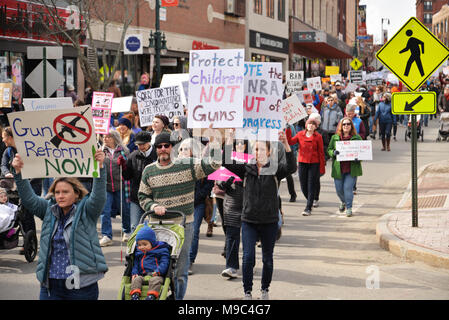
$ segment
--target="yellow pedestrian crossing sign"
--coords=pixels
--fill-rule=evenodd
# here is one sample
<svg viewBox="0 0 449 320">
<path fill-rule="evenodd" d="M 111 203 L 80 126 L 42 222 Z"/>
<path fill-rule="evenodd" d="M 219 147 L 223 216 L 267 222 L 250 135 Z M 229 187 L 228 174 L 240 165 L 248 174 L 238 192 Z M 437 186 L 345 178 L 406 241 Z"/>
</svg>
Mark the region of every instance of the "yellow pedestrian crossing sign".
<svg viewBox="0 0 449 320">
<path fill-rule="evenodd" d="M 436 100 L 436 93 L 432 91 L 427 92 L 423 91 L 424 92 L 396 92 L 392 94 L 392 105 L 391 109 L 393 114 L 435 114 L 437 105 Z"/>
<path fill-rule="evenodd" d="M 377 59 L 399 78 L 411 91 L 416 91 L 437 69 L 449 56 L 449 49 L 418 20 L 412 16 L 404 25 L 376 54 Z"/>
<path fill-rule="evenodd" d="M 354 59 L 350 64 L 351 67 L 355 70 L 357 70 L 363 65 L 361 61 L 356 58 L 354 58 Z"/>
</svg>

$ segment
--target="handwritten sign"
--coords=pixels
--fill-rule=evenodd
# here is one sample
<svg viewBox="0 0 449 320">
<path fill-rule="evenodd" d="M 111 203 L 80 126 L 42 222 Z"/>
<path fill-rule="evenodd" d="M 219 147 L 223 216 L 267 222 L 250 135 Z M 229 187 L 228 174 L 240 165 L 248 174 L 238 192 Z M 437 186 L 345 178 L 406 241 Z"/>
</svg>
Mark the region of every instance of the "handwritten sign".
<svg viewBox="0 0 449 320">
<path fill-rule="evenodd" d="M 235 180 L 233 181 L 237 182 L 242 181 L 239 177 L 224 167 L 221 167 L 213 173 L 208 176 L 208 180 L 223 181 L 227 181 L 231 176 L 235 177 Z"/>
<path fill-rule="evenodd" d="M 334 75 L 330 75 L 330 79 L 331 83 L 333 83 L 338 82 L 336 81 L 342 82 L 342 75 L 340 74 L 332 74 Z"/>
<path fill-rule="evenodd" d="M 325 75 L 328 76 L 335 75 L 340 73 L 339 66 L 326 66 L 325 69 Z"/>
<path fill-rule="evenodd" d="M 301 102 L 302 103 L 309 104 L 313 104 L 313 99 L 312 94 L 311 92 L 307 90 L 302 90 L 304 91 L 300 91 L 296 92 L 297 97 L 298 97 Z"/>
<path fill-rule="evenodd" d="M 356 159 L 361 160 L 373 160 L 372 153 L 372 140 L 353 140 L 351 141 L 336 141 L 336 150 L 340 152 L 337 156 L 337 161 L 351 161 Z"/>
<path fill-rule="evenodd" d="M 307 86 L 308 90 L 312 91 L 315 90 L 317 91 L 322 90 L 321 77 L 316 77 L 312 78 L 308 78 L 307 81 Z"/>
<path fill-rule="evenodd" d="M 12 90 L 13 84 L 11 83 L 0 83 L 0 108 L 11 108 Z"/>
<path fill-rule="evenodd" d="M 175 116 L 184 116 L 181 100 L 180 87 L 176 85 L 176 86 L 165 87 L 143 90 L 136 92 L 140 121 L 141 126 L 150 126 L 155 115 L 164 115 L 168 117 L 171 122 Z"/>
<path fill-rule="evenodd" d="M 188 104 L 188 128 L 208 128 L 212 122 L 215 128 L 243 128 L 243 113 L 242 102 L 244 99 L 244 76 L 245 70 L 244 55 L 244 49 L 231 49 L 227 50 L 190 50 L 190 62 L 188 94 L 189 99 Z"/>
<path fill-rule="evenodd" d="M 24 162 L 22 173 L 22 178 L 67 177 L 99 177 L 99 167 L 94 158 L 97 146 L 91 110 L 90 105 L 68 110 L 42 110 L 38 112 L 14 112 L 8 114 L 17 150 Z"/>
<path fill-rule="evenodd" d="M 243 129 L 236 129 L 236 139 L 242 139 L 268 141 L 278 141 L 278 131 L 283 128 L 283 115 L 280 106 L 282 99 L 283 90 L 282 83 L 282 63 L 277 63 L 247 62 L 245 65 L 245 96 L 243 102 L 244 119 L 243 120 Z"/>
<path fill-rule="evenodd" d="M 297 95 L 293 95 L 288 98 L 282 101 L 281 106 L 285 122 L 289 124 L 292 124 L 297 122 L 307 117 L 307 113 L 300 100 Z"/>
<path fill-rule="evenodd" d="M 71 97 L 62 97 L 58 98 L 38 98 L 40 99 L 24 98 L 23 103 L 25 111 L 36 111 L 45 110 L 68 109 L 73 109 L 73 102 Z"/>
<path fill-rule="evenodd" d="M 107 92 L 93 92 L 92 107 L 92 115 L 95 129 L 95 133 L 100 134 L 108 134 L 109 130 L 113 98 L 114 94 Z"/>
<path fill-rule="evenodd" d="M 291 94 L 296 91 L 300 91 L 302 88 L 304 81 L 304 71 L 287 71 L 286 74 L 286 93 L 287 95 Z"/>
</svg>

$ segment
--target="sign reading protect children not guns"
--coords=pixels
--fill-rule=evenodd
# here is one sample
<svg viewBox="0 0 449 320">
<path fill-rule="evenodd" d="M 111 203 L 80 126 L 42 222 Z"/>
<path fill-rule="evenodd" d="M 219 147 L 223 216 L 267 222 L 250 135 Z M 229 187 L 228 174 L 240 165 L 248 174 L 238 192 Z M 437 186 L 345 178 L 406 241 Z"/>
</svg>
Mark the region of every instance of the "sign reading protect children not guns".
<svg viewBox="0 0 449 320">
<path fill-rule="evenodd" d="M 98 162 L 93 159 L 97 148 L 91 109 L 90 106 L 84 106 L 70 110 L 44 110 L 37 112 L 16 112 L 8 114 L 17 150 L 23 160 L 22 178 L 70 177 L 100 177 Z"/>
</svg>

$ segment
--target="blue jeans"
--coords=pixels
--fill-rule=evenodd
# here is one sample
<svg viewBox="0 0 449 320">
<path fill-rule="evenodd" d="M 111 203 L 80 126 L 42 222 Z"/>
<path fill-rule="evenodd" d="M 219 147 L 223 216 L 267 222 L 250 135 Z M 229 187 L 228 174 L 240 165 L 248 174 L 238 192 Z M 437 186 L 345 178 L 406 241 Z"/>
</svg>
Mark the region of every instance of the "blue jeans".
<svg viewBox="0 0 449 320">
<path fill-rule="evenodd" d="M 65 284 L 66 280 L 64 279 L 61 280 L 57 279 L 49 279 L 49 289 L 41 285 L 40 296 L 40 300 L 98 300 L 99 292 L 98 283 L 96 282 L 93 284 L 83 288 L 77 289 L 68 289 Z"/>
<path fill-rule="evenodd" d="M 134 231 L 139 223 L 140 219 L 144 213 L 144 211 L 140 206 L 140 205 L 131 201 L 130 204 L 130 218 L 131 228 L 131 232 L 135 232 Z"/>
<path fill-rule="evenodd" d="M 193 223 L 186 223 L 184 234 L 184 243 L 182 247 L 181 251 L 179 255 L 176 268 L 174 272 L 175 274 L 174 278 L 175 286 L 175 300 L 183 300 L 187 289 L 188 279 L 188 272 L 190 264 L 190 254 L 189 256 L 193 235 L 193 230 L 194 228 Z"/>
<path fill-rule="evenodd" d="M 205 205 L 203 202 L 202 204 L 196 205 L 194 208 L 194 223 L 193 237 L 189 255 L 190 257 L 190 264 L 194 263 L 198 252 L 199 235 L 200 231 L 201 224 L 203 220 L 205 212 Z"/>
<path fill-rule="evenodd" d="M 112 207 L 114 202 L 120 213 L 120 203 L 121 201 L 123 206 L 122 209 L 122 217 L 121 215 L 122 223 L 122 229 L 124 233 L 131 233 L 130 222 L 129 203 L 127 203 L 125 197 L 124 192 L 122 192 L 122 199 L 120 202 L 120 191 L 116 191 L 114 192 L 107 192 L 107 197 L 105 206 L 101 215 L 101 229 L 102 235 L 108 236 L 112 240 L 112 230 L 111 215 Z"/>
<path fill-rule="evenodd" d="M 345 173 L 343 174 L 342 175 L 342 179 L 334 179 L 334 182 L 337 194 L 340 200 L 340 201 L 345 203 L 347 209 L 352 207 L 354 194 L 353 196 L 353 189 L 356 181 L 356 177 L 352 177 L 350 173 Z"/>
<path fill-rule="evenodd" d="M 253 271 L 255 264 L 255 252 L 256 242 L 260 239 L 262 247 L 262 260 L 263 264 L 261 284 L 261 290 L 268 290 L 271 283 L 273 271 L 273 254 L 278 228 L 278 223 L 260 224 L 253 224 L 242 221 L 242 235 L 243 253 L 242 266 L 243 284 L 244 292 L 251 292 L 253 285 Z"/>
<path fill-rule="evenodd" d="M 393 124 L 394 123 L 386 122 L 380 122 L 379 120 L 380 134 L 380 138 L 383 139 L 389 139 L 391 136 L 391 132 Z"/>
<path fill-rule="evenodd" d="M 227 226 L 226 229 L 226 268 L 232 268 L 238 271 L 239 267 L 239 255 L 240 239 L 240 235 L 241 227 Z"/>
<path fill-rule="evenodd" d="M 429 116 L 428 114 L 424 114 L 423 117 L 423 124 L 426 126 L 428 126 Z"/>
</svg>

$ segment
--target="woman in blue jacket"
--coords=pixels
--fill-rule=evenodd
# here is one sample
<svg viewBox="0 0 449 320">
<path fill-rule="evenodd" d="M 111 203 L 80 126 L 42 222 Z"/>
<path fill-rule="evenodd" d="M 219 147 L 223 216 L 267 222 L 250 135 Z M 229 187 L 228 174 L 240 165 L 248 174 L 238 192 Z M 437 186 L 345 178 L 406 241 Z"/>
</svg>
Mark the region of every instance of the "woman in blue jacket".
<svg viewBox="0 0 449 320">
<path fill-rule="evenodd" d="M 94 179 L 91 195 L 76 178 L 56 178 L 48 192 L 54 196 L 49 201 L 36 195 L 31 187 L 29 180 L 21 178 L 21 170 L 24 164 L 19 154 L 16 154 L 12 163 L 14 176 L 22 203 L 27 208 L 36 216 L 42 220 L 42 228 L 40 242 L 39 258 L 36 273 L 41 286 L 40 300 L 97 300 L 99 292 L 97 282 L 103 278 L 108 269 L 106 262 L 100 247 L 96 225 L 106 201 L 106 171 L 103 165 L 105 156 L 103 151 L 98 150 L 95 155 L 95 159 L 98 163 L 100 168 L 100 178 Z"/>
<path fill-rule="evenodd" d="M 391 94 L 387 92 L 383 94 L 374 118 L 374 124 L 378 118 L 379 119 L 380 135 L 382 142 L 382 147 L 381 151 L 391 151 L 390 147 L 391 133 L 392 127 L 396 122 L 396 117 L 392 114 L 391 109 Z"/>
</svg>

